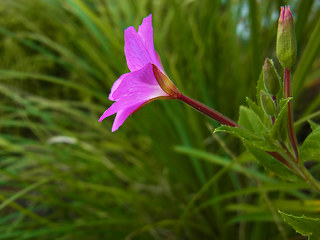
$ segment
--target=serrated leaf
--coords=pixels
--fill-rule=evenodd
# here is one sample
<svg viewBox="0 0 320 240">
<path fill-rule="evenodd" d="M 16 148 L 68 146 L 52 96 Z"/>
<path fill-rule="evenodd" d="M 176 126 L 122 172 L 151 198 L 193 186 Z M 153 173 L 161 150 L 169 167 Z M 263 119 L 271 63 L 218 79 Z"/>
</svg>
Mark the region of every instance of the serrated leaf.
<svg viewBox="0 0 320 240">
<path fill-rule="evenodd" d="M 258 160 L 260 164 L 264 166 L 265 169 L 274 173 L 278 176 L 284 179 L 292 181 L 296 181 L 300 178 L 295 174 L 288 168 L 282 163 L 278 160 L 274 158 L 266 152 L 255 148 L 253 148 L 247 144 L 246 143 L 246 147 L 251 154 Z"/>
<path fill-rule="evenodd" d="M 301 148 L 301 155 L 302 161 L 311 160 L 320 160 L 320 128 L 316 128 L 305 140 Z"/>
<path fill-rule="evenodd" d="M 254 111 L 260 118 L 263 122 L 265 115 L 263 109 L 260 107 L 254 102 L 249 98 L 247 96 L 246 101 L 250 109 Z"/>
<path fill-rule="evenodd" d="M 264 139 L 266 138 L 259 136 L 252 132 L 248 130 L 243 128 L 233 127 L 223 125 L 218 128 L 215 129 L 215 132 L 225 132 L 231 134 L 236 137 L 240 139 L 243 143 L 255 148 L 257 148 L 266 151 L 277 151 L 281 149 L 276 145 L 272 143 L 273 142 L 268 139 Z"/>
<path fill-rule="evenodd" d="M 313 131 L 320 127 L 320 125 L 316 123 L 311 120 L 308 120 L 308 122 L 312 130 Z"/>
<path fill-rule="evenodd" d="M 247 98 L 246 99 L 247 103 L 250 109 L 254 111 L 256 114 L 268 129 L 271 127 L 271 122 L 270 117 L 265 114 L 261 106 L 259 106 L 254 102 L 251 99 Z"/>
<path fill-rule="evenodd" d="M 286 222 L 299 233 L 304 236 L 308 236 L 308 240 L 320 240 L 320 219 L 316 218 L 312 218 L 304 216 L 300 217 L 284 213 L 284 212 L 279 211 L 280 214 L 284 220 Z"/>
<path fill-rule="evenodd" d="M 292 98 L 288 98 L 286 99 L 282 99 L 279 104 L 279 112 L 273 126 L 272 127 L 270 131 L 270 137 L 276 139 L 280 140 L 281 139 L 285 140 L 285 139 L 287 135 L 287 126 L 288 106 L 288 102 L 291 101 Z"/>
<path fill-rule="evenodd" d="M 286 106 L 284 105 L 288 105 L 286 104 L 294 98 L 290 97 L 287 97 L 289 98 L 281 99 L 279 102 L 278 110 L 279 108 L 280 112 L 282 108 Z"/>
<path fill-rule="evenodd" d="M 238 120 L 239 125 L 257 134 L 257 135 L 261 135 L 267 131 L 266 127 L 264 125 L 258 115 L 252 110 L 246 107 L 242 106 L 240 106 L 239 118 L 239 122 Z"/>
</svg>

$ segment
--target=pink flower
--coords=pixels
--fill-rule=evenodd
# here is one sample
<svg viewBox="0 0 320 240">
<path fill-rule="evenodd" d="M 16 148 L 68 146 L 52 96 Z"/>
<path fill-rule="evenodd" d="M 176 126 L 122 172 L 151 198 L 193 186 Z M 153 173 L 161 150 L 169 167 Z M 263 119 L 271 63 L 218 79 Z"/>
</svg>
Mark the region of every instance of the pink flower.
<svg viewBox="0 0 320 240">
<path fill-rule="evenodd" d="M 112 128 L 112 132 L 116 131 L 123 123 L 127 118 L 145 104 L 156 99 L 161 98 L 169 99 L 177 97 L 178 91 L 166 75 L 164 71 L 159 57 L 154 48 L 153 39 L 152 16 L 151 14 L 145 18 L 139 27 L 138 32 L 131 26 L 126 29 L 124 33 L 125 41 L 124 49 L 128 68 L 131 71 L 120 76 L 120 77 L 113 85 L 109 97 L 110 100 L 115 101 L 102 115 L 99 120 L 100 121 L 116 113 L 116 116 Z"/>
</svg>

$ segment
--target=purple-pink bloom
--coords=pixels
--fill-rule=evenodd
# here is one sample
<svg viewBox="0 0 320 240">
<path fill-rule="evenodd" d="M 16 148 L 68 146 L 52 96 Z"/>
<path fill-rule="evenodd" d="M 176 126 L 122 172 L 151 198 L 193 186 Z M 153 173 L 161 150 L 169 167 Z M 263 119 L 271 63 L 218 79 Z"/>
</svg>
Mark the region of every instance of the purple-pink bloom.
<svg viewBox="0 0 320 240">
<path fill-rule="evenodd" d="M 116 131 L 130 115 L 145 104 L 158 98 L 174 98 L 174 94 L 177 90 L 164 72 L 160 59 L 154 48 L 153 38 L 152 15 L 147 16 L 139 27 L 138 32 L 131 26 L 126 29 L 124 33 L 125 43 L 124 49 L 128 68 L 131 71 L 120 76 L 120 77 L 113 85 L 109 97 L 110 100 L 115 101 L 102 115 L 99 120 L 100 121 L 116 113 L 116 116 L 112 128 L 112 132 Z"/>
</svg>

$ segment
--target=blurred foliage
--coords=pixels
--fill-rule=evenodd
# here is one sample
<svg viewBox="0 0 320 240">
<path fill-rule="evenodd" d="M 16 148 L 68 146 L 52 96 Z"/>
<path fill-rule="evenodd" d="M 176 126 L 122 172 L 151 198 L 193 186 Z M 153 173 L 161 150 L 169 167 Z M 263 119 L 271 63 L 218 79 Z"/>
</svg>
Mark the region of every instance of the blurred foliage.
<svg viewBox="0 0 320 240">
<path fill-rule="evenodd" d="M 129 118 L 117 132 L 111 134 L 112 117 L 99 124 L 98 118 L 111 103 L 107 98 L 113 82 L 127 70 L 123 49 L 123 30 L 132 24 L 136 28 L 149 13 L 153 14 L 155 44 L 167 73 L 182 92 L 211 106 L 232 118 L 237 119 L 239 106 L 245 103 L 245 98 L 254 96 L 256 83 L 265 57 L 275 58 L 275 44 L 277 21 L 280 5 L 290 4 L 295 18 L 298 44 L 298 62 L 295 66 L 296 72 L 295 103 L 297 124 L 301 137 L 305 136 L 307 121 L 312 113 L 315 121 L 319 114 L 320 97 L 318 93 L 320 74 L 320 7 L 317 1 L 207 0 L 197 1 L 185 0 L 0 0 L 0 92 L 1 96 L 0 115 L 0 239 L 235 239 L 285 239 L 296 234 L 279 217 L 277 210 L 294 213 L 308 212 L 311 216 L 319 214 L 319 202 L 315 201 L 313 193 L 304 190 L 307 184 L 300 182 L 285 182 L 264 171 L 233 137 L 221 134 L 212 135 L 216 123 L 177 101 L 157 101 L 149 104 Z M 315 177 L 319 174 L 319 164 L 312 164 Z"/>
</svg>

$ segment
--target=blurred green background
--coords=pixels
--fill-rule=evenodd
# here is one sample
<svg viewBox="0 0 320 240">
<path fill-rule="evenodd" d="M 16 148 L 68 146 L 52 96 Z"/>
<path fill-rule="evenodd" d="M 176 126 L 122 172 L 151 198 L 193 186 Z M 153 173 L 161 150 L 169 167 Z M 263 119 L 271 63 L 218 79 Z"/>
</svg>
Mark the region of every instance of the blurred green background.
<svg viewBox="0 0 320 240">
<path fill-rule="evenodd" d="M 295 19 L 298 47 L 298 60 L 294 68 L 294 101 L 296 125 L 300 143 L 310 131 L 305 121 L 311 113 L 319 110 L 320 102 L 320 6 L 319 1 L 240 0 L 27 0 L 1 0 L 0 5 L 0 133 L 0 239 L 241 239 L 298 239 L 296 233 L 279 218 L 277 210 L 312 216 L 319 215 L 320 204 L 313 192 L 306 191 L 306 184 L 302 182 L 286 182 L 265 171 L 243 147 L 239 141 L 228 135 L 219 134 L 211 135 L 216 123 L 180 102 L 173 100 L 152 102 L 130 117 L 118 131 L 111 133 L 112 116 L 99 123 L 98 118 L 112 103 L 107 98 L 113 82 L 122 74 L 128 71 L 123 50 L 123 30 L 129 26 L 138 27 L 144 17 L 152 13 L 155 45 L 168 75 L 183 93 L 205 103 L 233 119 L 237 120 L 239 105 L 244 104 L 247 96 L 254 99 L 255 87 L 264 59 L 268 56 L 276 61 L 275 50 L 277 21 L 281 4 L 289 4 Z M 320 164 L 314 163 L 310 171 L 318 178 Z"/>
</svg>

